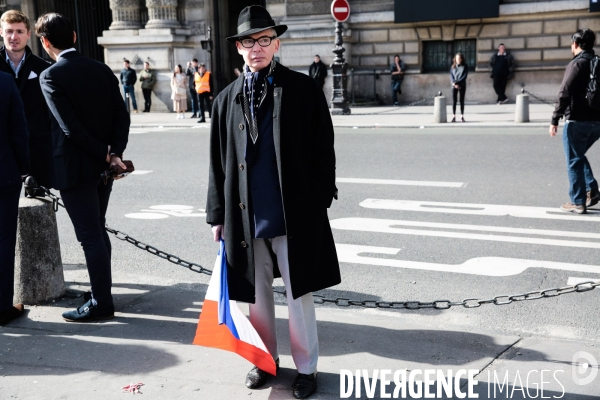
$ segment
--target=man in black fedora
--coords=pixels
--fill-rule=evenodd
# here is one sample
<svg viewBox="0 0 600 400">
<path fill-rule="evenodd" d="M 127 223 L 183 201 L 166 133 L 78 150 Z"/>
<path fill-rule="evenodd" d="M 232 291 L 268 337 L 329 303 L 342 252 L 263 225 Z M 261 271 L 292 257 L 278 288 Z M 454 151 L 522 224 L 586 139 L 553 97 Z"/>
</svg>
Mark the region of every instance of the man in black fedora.
<svg viewBox="0 0 600 400">
<path fill-rule="evenodd" d="M 238 19 L 237 34 L 226 39 L 235 46 L 245 62 L 241 76 L 216 97 L 211 124 L 209 183 L 207 205 L 207 222 L 211 224 L 215 240 L 225 239 L 228 267 L 228 282 L 230 299 L 250 303 L 250 320 L 277 364 L 279 364 L 272 285 L 274 277 L 281 276 L 286 287 L 292 356 L 299 374 L 292 384 L 294 398 L 307 398 L 317 389 L 318 340 L 312 292 L 338 284 L 341 280 L 338 261 L 327 212 L 336 194 L 334 136 L 331 118 L 323 92 L 316 82 L 308 76 L 291 70 L 274 61 L 274 55 L 281 45 L 278 37 L 286 31 L 287 25 L 276 25 L 265 7 L 249 6 L 242 10 Z M 246 387 L 253 389 L 263 386 L 269 378 L 268 373 L 255 367 L 247 374 Z"/>
</svg>

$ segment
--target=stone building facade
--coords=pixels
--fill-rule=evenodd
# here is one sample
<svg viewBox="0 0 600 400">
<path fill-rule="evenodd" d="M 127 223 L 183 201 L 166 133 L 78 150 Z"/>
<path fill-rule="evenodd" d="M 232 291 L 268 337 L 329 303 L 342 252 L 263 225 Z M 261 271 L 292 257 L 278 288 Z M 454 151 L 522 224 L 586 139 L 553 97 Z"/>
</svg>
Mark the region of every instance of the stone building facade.
<svg viewBox="0 0 600 400">
<path fill-rule="evenodd" d="M 499 17 L 462 20 L 432 21 L 413 23 L 394 23 L 394 0 L 350 0 L 351 17 L 344 25 L 345 58 L 355 77 L 349 79 L 349 90 L 356 100 L 373 101 L 383 104 L 391 104 L 389 67 L 395 54 L 399 54 L 408 67 L 400 101 L 406 103 L 432 96 L 439 91 L 450 93 L 449 68 L 450 51 L 466 48 L 472 61 L 467 90 L 467 102 L 495 102 L 488 62 L 499 44 L 504 43 L 517 62 L 516 77 L 509 82 L 507 93 L 513 99 L 523 85 L 534 94 L 549 100 L 555 97 L 566 64 L 570 59 L 570 36 L 577 29 L 586 27 L 600 33 L 600 13 L 589 13 L 590 0 L 501 0 Z M 146 59 L 160 72 L 153 109 L 171 109 L 169 81 L 173 67 L 179 63 L 184 67 L 194 57 L 207 64 L 214 75 L 219 90 L 234 79 L 233 69 L 243 62 L 233 47 L 224 38 L 235 33 L 239 11 L 247 5 L 258 4 L 266 6 L 277 23 L 287 24 L 290 28 L 282 37 L 282 47 L 277 55 L 283 64 L 294 69 L 306 72 L 315 54 L 319 54 L 326 64 L 333 62 L 334 24 L 330 11 L 330 0 L 104 0 L 110 3 L 113 23 L 96 39 L 104 48 L 104 61 L 117 73 L 122 67 L 123 57 L 132 60 L 135 68 L 140 69 Z M 31 16 L 37 0 L 0 0 L 0 8 L 21 8 Z M 331 72 L 326 83 L 326 96 L 331 97 Z"/>
</svg>

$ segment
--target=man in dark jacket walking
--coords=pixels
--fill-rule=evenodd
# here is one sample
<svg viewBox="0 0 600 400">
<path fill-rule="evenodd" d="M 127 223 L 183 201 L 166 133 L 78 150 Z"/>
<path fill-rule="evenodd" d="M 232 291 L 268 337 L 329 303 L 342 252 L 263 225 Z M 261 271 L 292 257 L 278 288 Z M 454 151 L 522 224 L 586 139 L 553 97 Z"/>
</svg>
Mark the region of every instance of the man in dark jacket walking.
<svg viewBox="0 0 600 400">
<path fill-rule="evenodd" d="M 31 34 L 30 20 L 22 12 L 15 10 L 9 10 L 0 16 L 0 33 L 4 40 L 5 45 L 0 48 L 0 71 L 10 74 L 15 80 L 24 106 L 28 129 L 30 136 L 29 142 L 30 162 L 29 175 L 34 177 L 37 183 L 48 188 L 53 187 L 53 175 L 51 143 L 51 130 L 57 127 L 55 121 L 53 121 L 40 87 L 39 75 L 50 66 L 48 62 L 33 54 L 30 48 L 26 44 Z"/>
<path fill-rule="evenodd" d="M 137 80 L 137 76 L 135 70 L 131 68 L 129 60 L 125 59 L 124 62 L 124 67 L 121 71 L 120 75 L 120 79 L 123 86 L 123 94 L 126 106 L 128 107 L 127 93 L 130 96 L 135 113 L 137 113 L 137 104 L 136 102 L 134 86 Z"/>
<path fill-rule="evenodd" d="M 293 397 L 305 398 L 317 389 L 318 340 L 312 292 L 338 284 L 341 280 L 335 245 L 326 212 L 336 194 L 334 132 L 326 100 L 321 88 L 307 75 L 295 72 L 275 62 L 274 57 L 280 46 L 279 36 L 286 31 L 287 25 L 276 25 L 265 8 L 251 5 L 242 10 L 238 19 L 237 35 L 226 39 L 234 44 L 246 63 L 242 75 L 216 97 L 211 124 L 209 180 L 207 207 L 207 222 L 211 224 L 215 241 L 225 238 L 229 295 L 231 299 L 250 303 L 250 320 L 277 364 L 279 355 L 275 330 L 275 318 L 272 286 L 273 278 L 281 275 L 287 291 L 292 356 L 299 373 L 292 385 Z M 255 366 L 247 375 L 246 386 L 252 389 L 262 387 L 270 375 Z"/>
<path fill-rule="evenodd" d="M 324 84 L 327 74 L 327 68 L 325 64 L 321 60 L 319 55 L 315 55 L 314 61 L 309 68 L 309 76 L 315 80 L 321 89 L 323 88 Z"/>
<path fill-rule="evenodd" d="M 493 55 L 490 60 L 490 65 L 492 69 L 491 78 L 493 78 L 493 86 L 497 96 L 497 104 L 507 103 L 508 99 L 505 93 L 508 80 L 513 77 L 515 66 L 514 57 L 505 50 L 505 45 L 501 43 L 498 48 L 498 52 Z"/>
<path fill-rule="evenodd" d="M 22 177 L 28 173 L 29 165 L 28 134 L 26 121 L 22 101 L 13 78 L 8 74 L 0 72 L 0 136 L 0 198 L 0 325 L 3 325 L 22 315 L 24 309 L 23 304 L 13 305 L 14 285 L 14 266 L 18 213 L 19 197 L 22 185 Z"/>
<path fill-rule="evenodd" d="M 563 131 L 563 141 L 567 164 L 570 187 L 570 202 L 562 205 L 560 210 L 582 214 L 587 213 L 587 208 L 597 204 L 600 199 L 598 184 L 594 177 L 589 163 L 585 155 L 587 151 L 600 137 L 600 113 L 591 109 L 586 100 L 587 88 L 590 77 L 590 60 L 596 55 L 593 49 L 596 38 L 594 32 L 589 29 L 579 29 L 572 37 L 571 49 L 574 57 L 567 66 L 557 99 L 549 130 L 550 136 L 556 136 L 558 128 L 559 119 L 564 117 L 566 121 Z"/>
</svg>

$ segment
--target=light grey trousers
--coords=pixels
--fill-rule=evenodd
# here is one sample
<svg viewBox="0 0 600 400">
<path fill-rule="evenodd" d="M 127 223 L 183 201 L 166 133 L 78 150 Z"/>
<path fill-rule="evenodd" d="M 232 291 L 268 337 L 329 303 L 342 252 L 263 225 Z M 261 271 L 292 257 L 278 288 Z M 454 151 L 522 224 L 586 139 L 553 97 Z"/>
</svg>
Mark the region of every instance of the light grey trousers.
<svg viewBox="0 0 600 400">
<path fill-rule="evenodd" d="M 287 235 L 270 239 L 272 248 L 276 256 L 279 269 L 286 288 L 289 317 L 289 327 L 292 357 L 299 373 L 310 374 L 317 372 L 318 350 L 318 341 L 315 311 L 312 292 L 293 300 L 290 282 L 288 255 Z M 273 263 L 268 249 L 264 239 L 253 239 L 255 267 L 255 304 L 249 304 L 250 320 L 256 330 L 274 359 L 279 358 L 279 354 L 276 335 L 274 299 L 272 287 L 273 279 Z"/>
</svg>

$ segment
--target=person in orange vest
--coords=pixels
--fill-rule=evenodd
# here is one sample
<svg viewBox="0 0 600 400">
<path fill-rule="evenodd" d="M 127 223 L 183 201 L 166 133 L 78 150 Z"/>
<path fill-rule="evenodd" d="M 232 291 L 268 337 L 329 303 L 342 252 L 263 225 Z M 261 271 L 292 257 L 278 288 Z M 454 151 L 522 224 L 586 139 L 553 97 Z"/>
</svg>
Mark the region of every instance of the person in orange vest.
<svg viewBox="0 0 600 400">
<path fill-rule="evenodd" d="M 213 99 L 212 90 L 213 86 L 212 81 L 212 74 L 206 70 L 205 64 L 201 63 L 194 77 L 195 87 L 198 94 L 198 99 L 200 111 L 199 113 L 200 119 L 198 123 L 205 123 L 205 106 L 209 114 L 209 118 L 211 118 L 211 102 Z"/>
</svg>

